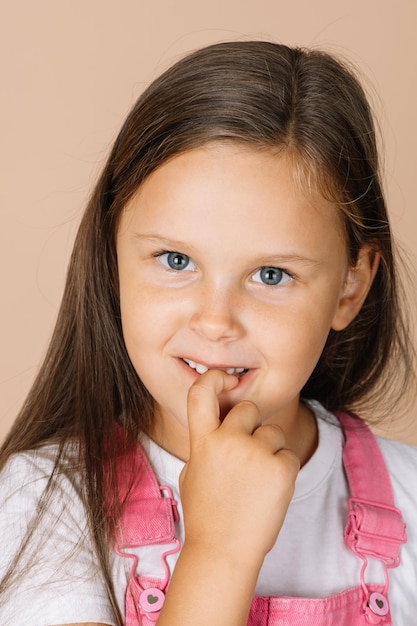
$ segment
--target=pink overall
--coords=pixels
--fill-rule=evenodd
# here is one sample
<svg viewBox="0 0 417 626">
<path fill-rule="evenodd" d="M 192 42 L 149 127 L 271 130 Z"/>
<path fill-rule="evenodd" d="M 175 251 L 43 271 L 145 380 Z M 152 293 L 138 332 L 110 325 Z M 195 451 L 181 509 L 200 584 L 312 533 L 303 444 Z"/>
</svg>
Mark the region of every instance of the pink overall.
<svg viewBox="0 0 417 626">
<path fill-rule="evenodd" d="M 338 417 L 344 429 L 345 439 L 343 462 L 350 489 L 348 519 L 344 534 L 345 543 L 363 562 L 360 579 L 358 586 L 324 598 L 254 597 L 246 626 L 362 626 L 377 624 L 392 626 L 388 598 L 388 568 L 399 566 L 399 548 L 406 540 L 405 527 L 400 512 L 394 506 L 393 494 L 385 464 L 374 437 L 366 425 L 360 419 L 341 413 Z M 131 574 L 125 597 L 125 626 L 153 626 L 157 621 L 169 583 L 169 571 L 164 557 L 179 551 L 180 545 L 175 537 L 176 503 L 169 488 L 159 485 L 142 449 L 138 445 L 135 458 L 131 456 L 121 457 L 118 466 L 118 475 L 122 501 L 127 498 L 115 547 L 117 554 L 132 560 Z M 161 557 L 166 576 L 163 580 L 138 576 L 137 572 L 138 558 L 127 550 L 132 547 L 146 546 L 151 544 L 166 545 L 167 549 Z M 365 584 L 365 571 L 368 557 L 379 559 L 384 564 L 385 585 Z M 132 488 L 127 492 L 134 462 L 137 478 Z M 378 502 L 374 501 L 374 484 L 378 484 Z"/>
</svg>

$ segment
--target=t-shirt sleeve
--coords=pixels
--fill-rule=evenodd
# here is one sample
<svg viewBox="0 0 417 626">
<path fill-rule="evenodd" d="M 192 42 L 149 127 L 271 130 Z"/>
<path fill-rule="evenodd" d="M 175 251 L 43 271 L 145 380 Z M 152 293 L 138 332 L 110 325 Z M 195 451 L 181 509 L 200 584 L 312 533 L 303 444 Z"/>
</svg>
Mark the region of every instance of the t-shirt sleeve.
<svg viewBox="0 0 417 626">
<path fill-rule="evenodd" d="M 40 523 L 34 532 L 15 577 L 0 599 L 0 624 L 12 624 L 16 626 L 48 626 L 55 624 L 94 622 L 115 626 L 116 622 L 109 603 L 96 557 L 88 535 L 85 513 L 76 482 L 71 479 L 70 474 L 61 473 L 57 478 L 52 497 L 46 507 Z M 49 449 L 31 453 L 19 454 L 10 461 L 0 475 L 0 580 L 4 577 L 36 513 L 39 500 L 46 486 L 54 464 L 53 454 Z"/>
</svg>

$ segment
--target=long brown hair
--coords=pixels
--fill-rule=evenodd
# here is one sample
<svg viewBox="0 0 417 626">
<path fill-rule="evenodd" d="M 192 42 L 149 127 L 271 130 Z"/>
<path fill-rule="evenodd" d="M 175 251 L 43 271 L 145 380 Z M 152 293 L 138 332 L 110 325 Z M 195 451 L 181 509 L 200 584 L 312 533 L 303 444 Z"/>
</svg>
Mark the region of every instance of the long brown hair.
<svg viewBox="0 0 417 626">
<path fill-rule="evenodd" d="M 392 364 L 405 389 L 412 360 L 407 345 L 407 332 L 400 300 L 389 224 L 381 185 L 374 124 L 368 102 L 360 83 L 349 68 L 326 53 L 259 41 L 215 44 L 185 57 L 152 83 L 138 100 L 122 128 L 90 200 L 79 229 L 71 259 L 62 304 L 48 353 L 20 414 L 2 447 L 1 465 L 14 453 L 38 447 L 47 442 L 56 442 L 62 452 L 69 440 L 79 441 L 79 463 L 84 479 L 84 495 L 91 529 L 113 607 L 117 611 L 108 564 L 107 522 L 103 508 L 103 467 L 113 468 L 117 451 L 112 443 L 116 421 L 122 424 L 130 441 L 136 441 L 139 431 L 148 431 L 152 418 L 152 400 L 134 370 L 123 343 L 119 305 L 115 235 L 119 214 L 146 177 L 166 160 L 182 152 L 215 141 L 235 141 L 255 148 L 288 151 L 304 185 L 313 185 L 338 206 L 344 226 L 350 262 L 354 267 L 360 247 L 366 244 L 381 254 L 381 263 L 364 307 L 345 331 L 331 332 L 321 357 L 301 395 L 319 400 L 330 409 L 352 409 L 375 398 L 383 388 L 385 403 L 392 388 Z"/>
</svg>

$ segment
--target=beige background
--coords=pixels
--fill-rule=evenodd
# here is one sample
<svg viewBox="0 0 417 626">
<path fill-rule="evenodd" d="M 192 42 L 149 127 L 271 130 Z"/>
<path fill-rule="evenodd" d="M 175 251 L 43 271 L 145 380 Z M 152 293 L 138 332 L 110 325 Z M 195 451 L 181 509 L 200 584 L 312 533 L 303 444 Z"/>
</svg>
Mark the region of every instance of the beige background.
<svg viewBox="0 0 417 626">
<path fill-rule="evenodd" d="M 284 2 L 277 0 L 211 0 L 203 3 L 196 0 L 165 0 L 17 0 L 6 4 L 4 0 L 0 17 L 1 109 L 0 265 L 2 294 L 0 336 L 0 439 L 11 424 L 33 379 L 51 333 L 63 287 L 66 265 L 77 225 L 87 197 L 111 143 L 127 111 L 150 80 L 187 51 L 214 41 L 245 38 L 266 38 L 293 44 L 319 47 L 348 56 L 359 67 L 369 83 L 386 144 L 385 172 L 394 230 L 410 251 L 411 264 L 417 265 L 417 213 L 415 207 L 415 152 L 417 144 L 416 36 L 417 0 L 295 0 Z M 386 426 L 386 434 L 417 443 L 416 411 L 412 409 L 402 421 Z"/>
</svg>

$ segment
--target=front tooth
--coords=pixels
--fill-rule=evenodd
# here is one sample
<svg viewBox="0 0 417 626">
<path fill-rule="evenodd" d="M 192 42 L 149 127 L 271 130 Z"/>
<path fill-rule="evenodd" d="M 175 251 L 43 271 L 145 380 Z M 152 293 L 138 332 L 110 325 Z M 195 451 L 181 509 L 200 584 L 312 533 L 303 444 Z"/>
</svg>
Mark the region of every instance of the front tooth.
<svg viewBox="0 0 417 626">
<path fill-rule="evenodd" d="M 237 368 L 236 369 L 236 373 L 239 374 L 243 373 L 245 370 L 245 368 L 239 367 Z"/>
<path fill-rule="evenodd" d="M 199 374 L 203 374 L 208 371 L 209 368 L 204 365 L 200 364 L 192 364 L 194 365 L 196 370 Z"/>
<path fill-rule="evenodd" d="M 227 368 L 226 371 L 226 373 L 230 374 L 234 374 L 235 372 L 235 368 Z M 236 371 L 237 373 L 237 370 Z"/>
</svg>

